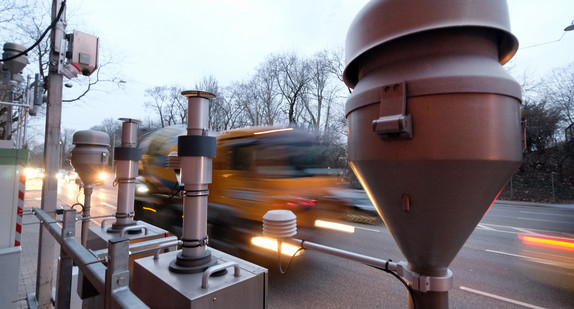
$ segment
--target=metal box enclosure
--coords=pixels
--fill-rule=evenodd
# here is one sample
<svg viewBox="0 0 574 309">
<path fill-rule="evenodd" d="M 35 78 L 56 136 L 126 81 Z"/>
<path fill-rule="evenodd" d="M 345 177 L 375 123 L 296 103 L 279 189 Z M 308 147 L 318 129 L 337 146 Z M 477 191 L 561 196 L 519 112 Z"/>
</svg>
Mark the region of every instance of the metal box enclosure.
<svg viewBox="0 0 574 309">
<path fill-rule="evenodd" d="M 240 274 L 236 277 L 231 269 L 224 275 L 216 277 L 210 277 L 206 288 L 202 288 L 202 280 L 203 272 L 192 274 L 179 274 L 171 272 L 168 268 L 170 262 L 176 258 L 177 251 L 170 252 L 163 254 L 156 260 L 152 257 L 143 258 L 135 261 L 134 266 L 132 291 L 151 308 L 266 308 L 268 276 L 267 269 L 214 249 L 209 248 L 213 257 L 217 258 L 219 264 L 227 262 L 236 262 L 240 268 Z"/>
<path fill-rule="evenodd" d="M 88 76 L 92 74 L 97 69 L 99 56 L 98 52 L 99 38 L 89 34 L 78 31 L 74 31 L 70 44 L 71 58 L 71 62 L 77 66 L 83 75 Z"/>
<path fill-rule="evenodd" d="M 119 233 L 110 233 L 106 231 L 112 225 L 107 225 L 103 227 L 98 226 L 89 228 L 89 234 L 87 244 L 87 248 L 93 250 L 99 250 L 107 248 L 108 242 L 110 240 L 119 237 Z M 131 234 L 128 232 L 123 235 L 130 240 L 130 244 L 161 238 L 167 237 L 168 231 L 142 221 L 137 221 L 137 224 L 146 228 L 147 228 L 147 236 L 143 230 L 139 233 L 133 233 Z"/>
<path fill-rule="evenodd" d="M 0 251 L 0 269 L 0 277 L 4 281 L 0 290 L 0 308 L 18 308 L 18 283 L 20 266 L 21 248 L 20 246 L 15 247 L 1 248 Z"/>
</svg>

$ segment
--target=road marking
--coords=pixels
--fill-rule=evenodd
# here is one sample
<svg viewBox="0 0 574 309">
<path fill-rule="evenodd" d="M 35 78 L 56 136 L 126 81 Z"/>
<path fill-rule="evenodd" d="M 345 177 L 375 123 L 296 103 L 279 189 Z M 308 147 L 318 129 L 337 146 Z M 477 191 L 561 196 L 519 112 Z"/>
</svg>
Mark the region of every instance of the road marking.
<svg viewBox="0 0 574 309">
<path fill-rule="evenodd" d="M 380 230 L 367 228 L 354 226 L 355 229 L 366 230 L 364 231 L 378 232 L 376 233 L 380 232 Z"/>
<path fill-rule="evenodd" d="M 529 229 L 516 227 L 492 224 L 481 223 L 477 225 L 477 228 L 504 233 L 508 233 L 515 234 L 525 233 L 531 235 L 542 236 L 546 235 Z"/>
<path fill-rule="evenodd" d="M 504 297 L 489 293 L 461 286 L 460 285 L 460 289 L 469 292 L 489 297 L 494 298 L 500 300 L 529 308 L 538 309 L 545 309 L 545 308 L 519 301 Z"/>
<path fill-rule="evenodd" d="M 552 220 L 541 219 L 529 218 L 519 217 L 517 218 L 522 220 L 539 221 L 547 222 L 560 223 L 568 223 L 564 221 Z"/>
<path fill-rule="evenodd" d="M 505 255 L 522 258 L 536 260 L 544 261 L 544 260 L 536 258 L 530 257 L 527 256 L 510 253 L 499 251 L 487 249 L 484 250 L 488 252 L 495 253 Z"/>
<path fill-rule="evenodd" d="M 546 212 L 540 212 L 524 211 L 520 211 L 520 213 L 534 214 L 539 215 L 555 216 L 564 217 L 574 217 L 574 215 L 562 214 L 558 214 Z"/>
<path fill-rule="evenodd" d="M 505 252 L 486 249 L 485 251 L 509 256 L 516 257 L 532 261 L 533 262 L 539 263 L 547 265 L 551 265 L 563 268 L 571 269 L 572 268 L 571 264 L 567 263 L 553 261 L 540 258 L 532 257 L 528 256 L 509 253 Z"/>
<path fill-rule="evenodd" d="M 514 229 L 527 234 L 531 235 L 540 236 L 544 236 L 544 234 L 542 234 L 532 231 L 531 230 L 522 228 L 514 227 Z"/>
<path fill-rule="evenodd" d="M 498 231 L 496 229 L 489 227 L 484 224 L 479 223 L 477 226 L 477 228 L 488 230 L 494 231 Z"/>
<path fill-rule="evenodd" d="M 105 206 L 109 207 L 113 209 L 117 209 L 117 207 L 108 203 L 104 202 L 100 203 Z"/>
</svg>

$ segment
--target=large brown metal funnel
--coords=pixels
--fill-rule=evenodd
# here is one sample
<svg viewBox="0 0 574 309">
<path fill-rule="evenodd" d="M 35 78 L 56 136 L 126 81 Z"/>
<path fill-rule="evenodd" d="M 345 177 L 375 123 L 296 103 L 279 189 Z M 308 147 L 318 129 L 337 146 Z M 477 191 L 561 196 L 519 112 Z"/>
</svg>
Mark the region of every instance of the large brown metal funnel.
<svg viewBox="0 0 574 309">
<path fill-rule="evenodd" d="M 499 65 L 513 54 L 516 47 L 502 51 L 501 38 L 511 42 L 513 37 L 501 27 L 486 27 L 492 21 L 476 22 L 481 14 L 472 14 L 472 22 L 465 23 L 465 12 L 474 12 L 472 5 L 479 5 L 481 11 L 506 12 L 506 4 L 501 1 L 483 1 L 467 2 L 439 0 L 431 2 L 436 10 L 454 8 L 461 11 L 452 13 L 447 27 L 435 20 L 431 23 L 424 20 L 428 12 L 418 10 L 419 1 L 407 0 L 403 1 L 373 1 L 367 6 L 372 10 L 389 11 L 382 16 L 393 16 L 394 21 L 418 17 L 424 26 L 418 32 L 415 24 L 408 24 L 409 30 L 400 35 L 390 34 L 385 30 L 372 28 L 372 22 L 363 19 L 376 18 L 377 14 L 363 12 L 355 21 L 347 37 L 353 37 L 354 32 L 369 31 L 371 38 L 365 41 L 347 39 L 347 48 L 355 52 L 347 52 L 350 63 L 345 72 L 346 83 L 355 88 L 346 106 L 349 131 L 349 160 L 351 165 L 398 244 L 413 271 L 430 276 L 444 275 L 448 266 L 501 190 L 518 167 L 522 157 L 520 102 L 520 87 Z M 380 30 L 382 36 L 378 38 L 372 33 Z M 395 12 L 398 2 L 403 11 Z M 369 43 L 364 48 L 352 45 Z"/>
</svg>

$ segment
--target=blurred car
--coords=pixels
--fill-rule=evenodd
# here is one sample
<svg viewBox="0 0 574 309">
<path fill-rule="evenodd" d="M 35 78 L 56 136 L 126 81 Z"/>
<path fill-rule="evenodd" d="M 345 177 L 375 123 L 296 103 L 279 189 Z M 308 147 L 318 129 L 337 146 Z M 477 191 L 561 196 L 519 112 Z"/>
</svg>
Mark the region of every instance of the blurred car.
<svg viewBox="0 0 574 309">
<path fill-rule="evenodd" d="M 553 235 L 546 233 L 544 234 L 519 234 L 517 238 L 518 248 L 517 256 L 521 257 L 518 261 L 518 266 L 522 273 L 529 277 L 532 280 L 563 289 L 574 291 L 574 236 L 566 234 L 559 234 Z"/>
<path fill-rule="evenodd" d="M 110 174 L 106 172 L 100 172 L 93 185 L 95 186 L 99 186 L 103 185 L 105 180 L 107 179 Z M 81 178 L 76 174 L 75 183 L 79 185 L 83 185 L 83 182 Z"/>
<path fill-rule="evenodd" d="M 340 198 L 332 193 L 347 187 L 336 168 L 325 167 L 326 157 L 329 149 L 319 144 L 312 136 L 301 130 L 290 128 L 264 127 L 252 127 L 221 132 L 217 137 L 217 156 L 213 158 L 212 182 L 209 186 L 208 234 L 210 235 L 210 244 L 220 241 L 237 247 L 238 244 L 249 244 L 253 235 L 261 233 L 263 215 L 273 209 L 288 209 L 297 215 L 298 236 L 306 230 L 313 234 L 317 229 L 316 221 L 344 220 L 347 214 L 356 207 L 348 203 L 348 198 Z M 140 145 L 143 151 L 140 178 L 136 183 L 136 194 L 134 208 L 136 220 L 142 220 L 165 229 L 177 235 L 181 233 L 183 209 L 179 183 L 174 170 L 166 168 L 168 155 L 177 149 L 177 137 L 185 133 L 185 127 L 167 127 L 154 132 L 144 137 Z"/>
<path fill-rule="evenodd" d="M 69 170 L 71 171 L 66 171 L 68 172 L 64 175 L 64 179 L 66 183 L 75 182 L 78 177 L 78 174 L 73 170 Z"/>
<path fill-rule="evenodd" d="M 24 172 L 26 176 L 27 180 L 40 180 L 44 179 L 45 175 L 45 174 L 42 168 L 26 168 Z"/>
</svg>

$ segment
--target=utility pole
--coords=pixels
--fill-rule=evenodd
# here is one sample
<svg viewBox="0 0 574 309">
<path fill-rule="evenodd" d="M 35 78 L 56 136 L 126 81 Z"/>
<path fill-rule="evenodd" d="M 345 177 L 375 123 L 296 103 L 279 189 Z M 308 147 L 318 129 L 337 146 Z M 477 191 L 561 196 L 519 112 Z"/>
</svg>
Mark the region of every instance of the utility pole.
<svg viewBox="0 0 574 309">
<path fill-rule="evenodd" d="M 44 152 L 43 162 L 46 176 L 43 183 L 42 192 L 41 208 L 55 219 L 57 204 L 57 180 L 55 176 L 59 166 L 60 150 L 59 144 L 61 125 L 62 94 L 63 76 L 59 71 L 65 58 L 65 46 L 64 42 L 65 34 L 65 8 L 51 32 L 50 43 L 51 45 L 49 59 L 48 92 L 47 111 L 46 118 Z M 52 296 L 53 276 L 55 264 L 56 242 L 47 230 L 42 227 L 40 231 L 38 254 L 38 266 L 35 299 L 40 309 L 52 308 L 51 298 Z M 52 20 L 56 19 L 62 5 L 63 0 L 53 0 L 52 7 Z"/>
</svg>

